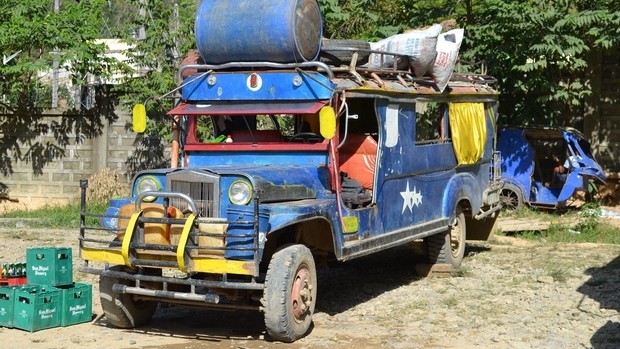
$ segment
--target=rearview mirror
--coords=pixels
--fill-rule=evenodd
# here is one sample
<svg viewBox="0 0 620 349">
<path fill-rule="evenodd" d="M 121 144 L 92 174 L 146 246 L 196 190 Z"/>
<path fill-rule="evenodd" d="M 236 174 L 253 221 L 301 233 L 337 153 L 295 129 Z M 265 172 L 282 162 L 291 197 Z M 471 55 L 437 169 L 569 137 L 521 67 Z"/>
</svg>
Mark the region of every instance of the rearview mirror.
<svg viewBox="0 0 620 349">
<path fill-rule="evenodd" d="M 146 110 L 144 104 L 136 104 L 133 109 L 132 121 L 132 125 L 133 131 L 137 133 L 141 133 L 145 132 L 146 128 Z"/>
<path fill-rule="evenodd" d="M 320 134 L 326 139 L 331 139 L 335 136 L 336 128 L 336 115 L 334 109 L 330 106 L 322 107 L 319 113 L 320 127 Z"/>
</svg>

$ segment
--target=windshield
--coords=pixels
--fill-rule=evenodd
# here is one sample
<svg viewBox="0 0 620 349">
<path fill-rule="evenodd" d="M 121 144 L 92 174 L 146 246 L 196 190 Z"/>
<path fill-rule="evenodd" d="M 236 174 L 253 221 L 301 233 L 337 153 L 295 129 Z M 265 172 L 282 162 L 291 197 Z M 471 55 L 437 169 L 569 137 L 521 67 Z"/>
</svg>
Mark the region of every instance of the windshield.
<svg viewBox="0 0 620 349">
<path fill-rule="evenodd" d="M 251 143 L 255 144 L 264 143 L 285 142 L 318 143 L 323 141 L 319 129 L 319 119 L 317 114 L 247 114 L 243 115 L 202 115 L 188 116 L 189 129 L 188 142 L 196 144 L 231 143 Z"/>
</svg>

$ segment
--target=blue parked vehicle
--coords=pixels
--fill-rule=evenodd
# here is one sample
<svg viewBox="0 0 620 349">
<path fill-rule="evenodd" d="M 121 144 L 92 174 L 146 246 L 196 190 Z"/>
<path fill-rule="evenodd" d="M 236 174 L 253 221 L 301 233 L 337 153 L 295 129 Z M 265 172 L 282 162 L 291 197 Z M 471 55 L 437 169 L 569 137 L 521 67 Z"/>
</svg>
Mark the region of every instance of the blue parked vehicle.
<svg viewBox="0 0 620 349">
<path fill-rule="evenodd" d="M 171 167 L 139 172 L 133 180 L 131 197 L 112 200 L 100 226 L 86 224 L 86 180 L 82 184 L 82 224 L 80 232 L 80 253 L 86 264 L 82 271 L 100 275 L 101 305 L 109 323 L 125 329 L 145 324 L 152 316 L 159 302 L 234 310 L 262 310 L 270 338 L 291 343 L 310 331 L 317 294 L 317 262 L 346 261 L 411 242 L 422 242 L 428 262 L 461 266 L 467 239 L 486 239 L 500 207 L 499 157 L 495 145 L 498 93 L 491 85 L 495 79 L 484 75 L 454 73 L 447 89 L 441 93 L 431 78 L 415 78 L 408 68 L 389 67 L 377 69 L 358 66 L 369 53 L 350 47 L 341 48 L 338 66 L 312 58 L 312 54 L 280 59 L 291 51 L 286 46 L 279 55 L 254 53 L 270 49 L 269 43 L 255 44 L 263 36 L 241 27 L 246 36 L 235 42 L 210 30 L 199 33 L 233 50 L 245 38 L 248 49 L 229 59 L 218 55 L 218 62 L 209 62 L 210 54 L 200 53 L 207 63 L 186 65 L 180 68 L 179 103 L 168 112 L 176 128 Z M 202 2 L 196 28 L 212 23 L 219 30 L 239 30 L 239 19 L 258 22 L 261 29 L 266 16 L 249 13 L 226 26 L 215 20 L 227 14 L 296 2 L 245 0 L 246 6 L 223 0 Z M 282 15 L 320 17 L 307 15 L 316 3 L 310 0 L 298 0 L 299 9 L 275 10 L 276 38 L 282 38 L 280 26 L 292 21 L 281 20 Z M 145 105 L 135 107 L 134 130 L 145 130 Z M 299 35 L 316 33 L 317 26 L 289 36 L 299 42 Z M 196 37 L 199 48 L 212 49 L 215 45 Z M 349 51 L 350 57 L 343 67 L 342 52 Z M 218 12 L 206 10 L 217 2 Z"/>
<path fill-rule="evenodd" d="M 567 127 L 499 127 L 498 132 L 498 148 L 502 157 L 502 173 L 505 183 L 502 192 L 502 201 L 505 208 L 513 210 L 519 210 L 526 204 L 539 207 L 552 209 L 566 206 L 569 201 L 577 192 L 583 191 L 588 199 L 596 190 L 597 186 L 606 182 L 606 176 L 601 167 L 594 158 L 590 150 L 590 145 L 581 132 L 573 128 Z"/>
</svg>

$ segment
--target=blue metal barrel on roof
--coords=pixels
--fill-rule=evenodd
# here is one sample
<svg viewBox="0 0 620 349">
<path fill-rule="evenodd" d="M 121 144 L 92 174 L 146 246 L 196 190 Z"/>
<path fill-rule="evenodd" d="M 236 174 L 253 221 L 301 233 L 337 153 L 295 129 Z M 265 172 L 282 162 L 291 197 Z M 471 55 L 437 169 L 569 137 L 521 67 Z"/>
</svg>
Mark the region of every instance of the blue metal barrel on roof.
<svg viewBox="0 0 620 349">
<path fill-rule="evenodd" d="M 197 48 L 207 64 L 219 64 L 229 62 L 267 61 L 282 63 L 292 63 L 316 60 L 320 50 L 322 31 L 322 18 L 317 0 L 203 0 L 198 8 L 195 23 L 195 32 Z"/>
</svg>

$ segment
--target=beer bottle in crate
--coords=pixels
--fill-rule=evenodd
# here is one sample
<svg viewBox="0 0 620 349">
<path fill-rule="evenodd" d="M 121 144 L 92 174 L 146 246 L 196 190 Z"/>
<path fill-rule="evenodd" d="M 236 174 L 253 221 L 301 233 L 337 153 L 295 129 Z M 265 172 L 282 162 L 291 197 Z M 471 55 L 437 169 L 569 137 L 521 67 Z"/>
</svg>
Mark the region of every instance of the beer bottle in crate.
<svg viewBox="0 0 620 349">
<path fill-rule="evenodd" d="M 11 278 L 15 277 L 15 264 L 13 263 L 9 263 L 9 273 L 8 271 L 9 276 L 7 277 Z"/>
<path fill-rule="evenodd" d="M 14 277 L 19 278 L 17 277 L 21 277 L 21 271 L 22 273 L 21 267 L 21 263 L 15 263 L 15 268 Z"/>
</svg>

